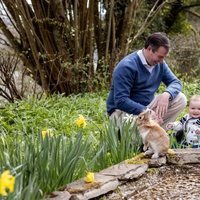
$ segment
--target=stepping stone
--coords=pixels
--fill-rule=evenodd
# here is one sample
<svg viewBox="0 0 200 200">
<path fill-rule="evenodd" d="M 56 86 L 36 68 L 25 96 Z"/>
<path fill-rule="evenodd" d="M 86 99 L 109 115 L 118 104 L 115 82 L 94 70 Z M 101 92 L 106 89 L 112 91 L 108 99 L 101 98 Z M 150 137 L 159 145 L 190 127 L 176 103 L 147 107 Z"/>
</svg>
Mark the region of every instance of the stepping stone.
<svg viewBox="0 0 200 200">
<path fill-rule="evenodd" d="M 148 165 L 146 164 L 127 164 L 124 162 L 121 163 L 116 165 L 115 165 L 99 172 L 99 174 L 110 176 L 114 176 L 118 178 L 118 180 L 128 180 L 135 179 L 140 177 L 145 173 L 148 168 Z"/>
<path fill-rule="evenodd" d="M 50 197 L 46 200 L 69 200 L 71 197 L 70 193 L 66 191 L 56 191 L 52 193 L 51 193 Z"/>
<path fill-rule="evenodd" d="M 164 157 L 160 157 L 156 159 L 150 159 L 149 163 L 149 167 L 151 168 L 155 168 L 160 167 L 164 165 L 166 165 L 167 160 L 166 157 L 167 156 L 162 156 Z"/>
<path fill-rule="evenodd" d="M 193 148 L 187 148 L 185 149 L 173 149 L 175 153 L 176 154 L 168 154 L 167 157 L 167 162 L 171 164 L 176 164 L 180 165 L 187 164 L 196 164 L 200 163 L 200 149 L 195 148 L 191 149 Z"/>
</svg>

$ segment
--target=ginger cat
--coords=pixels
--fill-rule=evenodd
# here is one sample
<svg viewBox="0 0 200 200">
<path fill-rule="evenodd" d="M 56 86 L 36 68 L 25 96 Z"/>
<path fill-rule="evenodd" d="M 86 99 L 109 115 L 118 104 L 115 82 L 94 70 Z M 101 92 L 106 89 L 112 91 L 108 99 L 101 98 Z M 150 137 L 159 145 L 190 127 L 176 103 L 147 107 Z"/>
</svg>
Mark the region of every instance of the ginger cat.
<svg viewBox="0 0 200 200">
<path fill-rule="evenodd" d="M 167 154 L 169 147 L 169 138 L 167 133 L 166 132 L 156 121 L 152 120 L 152 115 L 151 117 L 152 112 L 150 109 L 139 114 L 136 118 L 136 124 L 138 125 L 139 131 L 143 141 L 144 146 L 143 149 L 145 151 L 145 155 L 149 155 L 153 154 L 152 157 L 153 158 L 157 158 L 161 155 L 163 155 Z"/>
</svg>

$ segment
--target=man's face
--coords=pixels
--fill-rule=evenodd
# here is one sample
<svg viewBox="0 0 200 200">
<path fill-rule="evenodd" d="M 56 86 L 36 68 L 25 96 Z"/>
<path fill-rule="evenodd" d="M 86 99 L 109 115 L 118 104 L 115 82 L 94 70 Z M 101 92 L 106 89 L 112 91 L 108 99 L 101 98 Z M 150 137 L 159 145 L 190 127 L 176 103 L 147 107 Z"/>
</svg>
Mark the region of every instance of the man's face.
<svg viewBox="0 0 200 200">
<path fill-rule="evenodd" d="M 189 113 L 190 117 L 197 118 L 199 118 L 200 116 L 200 101 L 191 101 L 189 105 Z"/>
<path fill-rule="evenodd" d="M 148 63 L 153 66 L 154 65 L 159 64 L 157 63 L 162 63 L 164 59 L 167 55 L 169 50 L 164 47 L 162 47 L 162 46 L 157 49 L 158 50 L 154 52 L 153 53 L 152 48 L 150 45 L 147 49 L 147 54 L 148 52 L 147 59 Z"/>
</svg>

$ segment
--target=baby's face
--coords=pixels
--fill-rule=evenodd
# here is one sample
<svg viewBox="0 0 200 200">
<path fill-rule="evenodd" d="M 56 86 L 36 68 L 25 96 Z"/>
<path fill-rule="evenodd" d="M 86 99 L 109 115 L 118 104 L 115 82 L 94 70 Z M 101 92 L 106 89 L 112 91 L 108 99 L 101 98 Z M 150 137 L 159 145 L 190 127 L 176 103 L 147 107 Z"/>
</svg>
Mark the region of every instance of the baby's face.
<svg viewBox="0 0 200 200">
<path fill-rule="evenodd" d="M 200 116 L 200 101 L 191 101 L 189 105 L 189 113 L 190 117 L 197 118 L 199 118 Z"/>
</svg>

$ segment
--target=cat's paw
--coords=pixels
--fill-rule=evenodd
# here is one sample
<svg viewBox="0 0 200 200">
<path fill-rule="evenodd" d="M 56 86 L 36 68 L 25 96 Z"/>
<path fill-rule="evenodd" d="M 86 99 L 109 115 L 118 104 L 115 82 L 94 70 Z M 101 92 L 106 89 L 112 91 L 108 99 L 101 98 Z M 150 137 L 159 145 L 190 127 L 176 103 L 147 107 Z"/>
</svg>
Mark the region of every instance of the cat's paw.
<svg viewBox="0 0 200 200">
<path fill-rule="evenodd" d="M 144 155 L 146 156 L 154 154 L 152 153 L 154 152 L 150 149 L 146 151 L 145 151 Z"/>
<path fill-rule="evenodd" d="M 143 147 L 143 151 L 146 151 L 148 147 L 145 145 Z"/>
<path fill-rule="evenodd" d="M 158 153 L 154 153 L 151 158 L 154 159 L 155 159 L 159 158 L 159 154 Z"/>
</svg>

